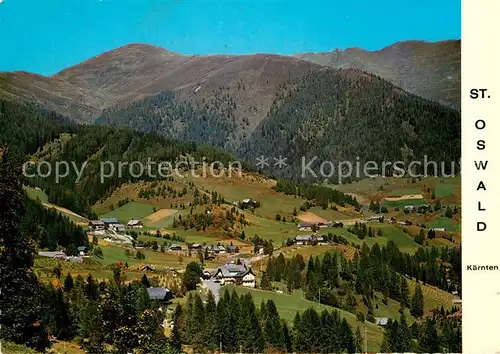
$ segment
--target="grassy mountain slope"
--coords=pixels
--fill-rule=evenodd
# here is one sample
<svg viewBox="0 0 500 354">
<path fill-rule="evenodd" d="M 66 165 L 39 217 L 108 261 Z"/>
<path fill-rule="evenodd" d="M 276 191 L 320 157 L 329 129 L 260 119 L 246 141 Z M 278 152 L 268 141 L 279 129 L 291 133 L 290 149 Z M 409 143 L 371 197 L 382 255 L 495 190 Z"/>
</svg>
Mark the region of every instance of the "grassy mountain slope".
<svg viewBox="0 0 500 354">
<path fill-rule="evenodd" d="M 369 51 L 358 48 L 349 48 L 345 50 L 336 50 L 324 53 L 302 53 L 294 55 L 298 58 L 337 68 L 354 68 L 378 75 L 414 94 L 455 107 L 460 108 L 461 66 L 461 40 L 450 40 L 435 42 L 413 41 L 399 42 L 377 51 Z"/>
<path fill-rule="evenodd" d="M 90 122 L 100 114 L 104 109 L 127 104 L 132 101 L 146 98 L 167 90 L 179 92 L 183 98 L 193 101 L 211 98 L 215 89 L 222 87 L 234 88 L 239 85 L 244 85 L 245 89 L 238 99 L 238 114 L 243 115 L 255 115 L 255 106 L 258 112 L 265 112 L 277 86 L 292 73 L 301 73 L 319 65 L 290 57 L 262 54 L 234 56 L 215 55 L 207 56 L 185 56 L 176 54 L 155 46 L 140 44 L 131 44 L 99 55 L 73 67 L 68 68 L 53 76 L 47 77 L 22 72 L 2 73 L 0 77 L 1 86 L 0 97 L 23 101 L 34 101 L 49 109 L 83 122 Z"/>
</svg>

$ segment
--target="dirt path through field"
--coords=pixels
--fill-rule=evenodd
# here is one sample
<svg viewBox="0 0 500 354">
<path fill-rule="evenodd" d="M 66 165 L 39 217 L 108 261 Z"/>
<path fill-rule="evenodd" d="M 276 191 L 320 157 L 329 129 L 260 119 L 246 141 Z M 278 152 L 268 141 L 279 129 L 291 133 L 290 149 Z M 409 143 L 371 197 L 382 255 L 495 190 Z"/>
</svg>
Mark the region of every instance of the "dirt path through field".
<svg viewBox="0 0 500 354">
<path fill-rule="evenodd" d="M 58 211 L 78 218 L 82 220 L 82 223 L 88 223 L 88 219 L 71 211 L 71 210 L 65 208 L 49 203 L 43 203 L 44 206 L 48 208 L 52 208 L 57 210 Z"/>
<path fill-rule="evenodd" d="M 410 195 L 396 196 L 390 196 L 383 198 L 387 201 L 397 201 L 409 199 L 423 199 L 423 195 L 421 194 L 408 194 Z"/>
</svg>

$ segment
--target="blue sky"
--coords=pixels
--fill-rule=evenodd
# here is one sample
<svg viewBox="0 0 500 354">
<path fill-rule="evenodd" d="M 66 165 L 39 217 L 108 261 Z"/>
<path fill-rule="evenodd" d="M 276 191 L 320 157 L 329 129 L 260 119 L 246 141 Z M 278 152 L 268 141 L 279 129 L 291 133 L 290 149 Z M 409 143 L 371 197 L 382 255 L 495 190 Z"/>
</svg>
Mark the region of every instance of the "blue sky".
<svg viewBox="0 0 500 354">
<path fill-rule="evenodd" d="M 22 70 L 49 75 L 108 50 L 134 42 L 154 44 L 184 54 L 209 54 L 220 53 L 235 54 L 265 52 L 284 54 L 309 51 L 327 51 L 337 48 L 358 47 L 375 50 L 401 40 L 426 40 L 431 41 L 460 38 L 460 0 L 360 0 L 312 0 L 308 1 L 278 0 L 103 0 L 0 0 L 0 71 Z"/>
</svg>

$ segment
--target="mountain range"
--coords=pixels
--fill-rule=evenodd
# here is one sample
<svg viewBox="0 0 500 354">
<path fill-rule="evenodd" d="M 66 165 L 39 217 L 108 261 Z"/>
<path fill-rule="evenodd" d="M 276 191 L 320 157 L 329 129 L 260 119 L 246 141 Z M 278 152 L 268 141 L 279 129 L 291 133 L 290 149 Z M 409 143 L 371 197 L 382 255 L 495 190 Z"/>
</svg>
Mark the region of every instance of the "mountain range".
<svg viewBox="0 0 500 354">
<path fill-rule="evenodd" d="M 310 53 L 285 56 L 270 54 L 238 55 L 181 55 L 156 46 L 141 44 L 132 44 L 104 53 L 49 77 L 23 72 L 0 72 L 0 98 L 10 101 L 29 102 L 83 124 L 93 123 L 120 126 L 143 132 L 154 132 L 169 138 L 207 144 L 225 149 L 249 161 L 260 155 L 271 156 L 283 155 L 296 162 L 302 156 L 317 156 L 330 160 L 353 159 L 359 156 L 365 160 L 407 160 L 427 155 L 440 161 L 458 161 L 460 154 L 460 40 L 430 43 L 414 41 L 400 42 L 379 51 L 371 52 L 355 48 L 327 53 Z M 282 173 L 293 175 L 298 162 Z"/>
</svg>

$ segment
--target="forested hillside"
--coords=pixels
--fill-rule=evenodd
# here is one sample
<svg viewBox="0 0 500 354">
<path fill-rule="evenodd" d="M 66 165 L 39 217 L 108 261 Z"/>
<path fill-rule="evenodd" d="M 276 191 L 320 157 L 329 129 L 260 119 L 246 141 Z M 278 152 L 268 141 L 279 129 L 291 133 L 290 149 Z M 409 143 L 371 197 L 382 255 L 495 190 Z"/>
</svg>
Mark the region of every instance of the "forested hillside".
<svg viewBox="0 0 500 354">
<path fill-rule="evenodd" d="M 373 75 L 365 74 L 355 70 L 327 70 L 323 72 L 315 72 L 291 81 L 278 92 L 268 115 L 239 149 L 237 153 L 249 159 L 258 156 L 286 156 L 290 165 L 286 175 L 295 177 L 300 167 L 303 155 L 308 160 L 316 156 L 319 162 L 326 161 L 337 162 L 347 160 L 353 163 L 367 161 L 422 161 L 425 154 L 429 160 L 449 163 L 460 159 L 460 116 L 457 111 L 412 95 Z M 319 163 L 312 165 L 317 167 Z"/>
<path fill-rule="evenodd" d="M 425 154 L 432 161 L 445 162 L 449 168 L 451 161 L 458 162 L 460 154 L 460 114 L 455 110 L 413 95 L 378 77 L 355 70 L 312 70 L 306 75 L 290 77 L 287 83 L 279 86 L 267 116 L 257 126 L 235 114 L 237 107 L 233 92 L 222 90 L 213 101 L 198 105 L 182 101 L 176 93 L 167 92 L 121 109 L 108 110 L 96 121 L 100 123 L 124 126 L 141 131 L 154 131 L 168 137 L 209 144 L 229 149 L 247 161 L 254 162 L 257 156 L 277 157 L 281 155 L 287 157 L 289 168 L 281 172 L 282 176 L 297 178 L 302 157 L 309 159 L 316 156 L 319 161 L 377 161 L 402 161 L 406 163 L 415 159 L 422 161 Z"/>
<path fill-rule="evenodd" d="M 141 162 L 145 167 L 149 157 L 154 162 L 169 162 L 173 164 L 181 159 L 201 162 L 204 157 L 206 162 L 219 161 L 226 166 L 236 159 L 229 154 L 206 145 L 198 145 L 191 142 L 175 141 L 150 133 L 141 133 L 126 129 L 119 129 L 109 126 L 79 126 L 68 122 L 58 115 L 44 112 L 34 107 L 29 107 L 7 102 L 2 102 L 0 141 L 8 147 L 10 158 L 19 158 L 26 159 L 28 154 L 38 153 L 35 157 L 49 162 L 53 172 L 55 171 L 57 160 L 75 164 L 79 170 L 83 168 L 83 172 L 77 184 L 77 173 L 74 168 L 70 168 L 68 175 L 57 182 L 55 172 L 44 178 L 34 177 L 29 179 L 28 184 L 39 187 L 47 193 L 50 202 L 67 208 L 82 215 L 91 216 L 90 206 L 113 191 L 119 185 L 130 180 L 144 180 L 151 179 L 147 171 L 140 173 L 126 165 L 119 174 L 118 163 Z M 71 136 L 65 142 L 43 149 L 44 145 L 64 133 Z M 101 162 L 106 162 L 106 172 L 109 176 L 100 181 Z M 34 173 L 35 166 L 32 166 L 28 173 Z M 111 174 L 112 165 L 116 170 Z M 46 166 L 43 173 L 48 171 Z"/>
</svg>

